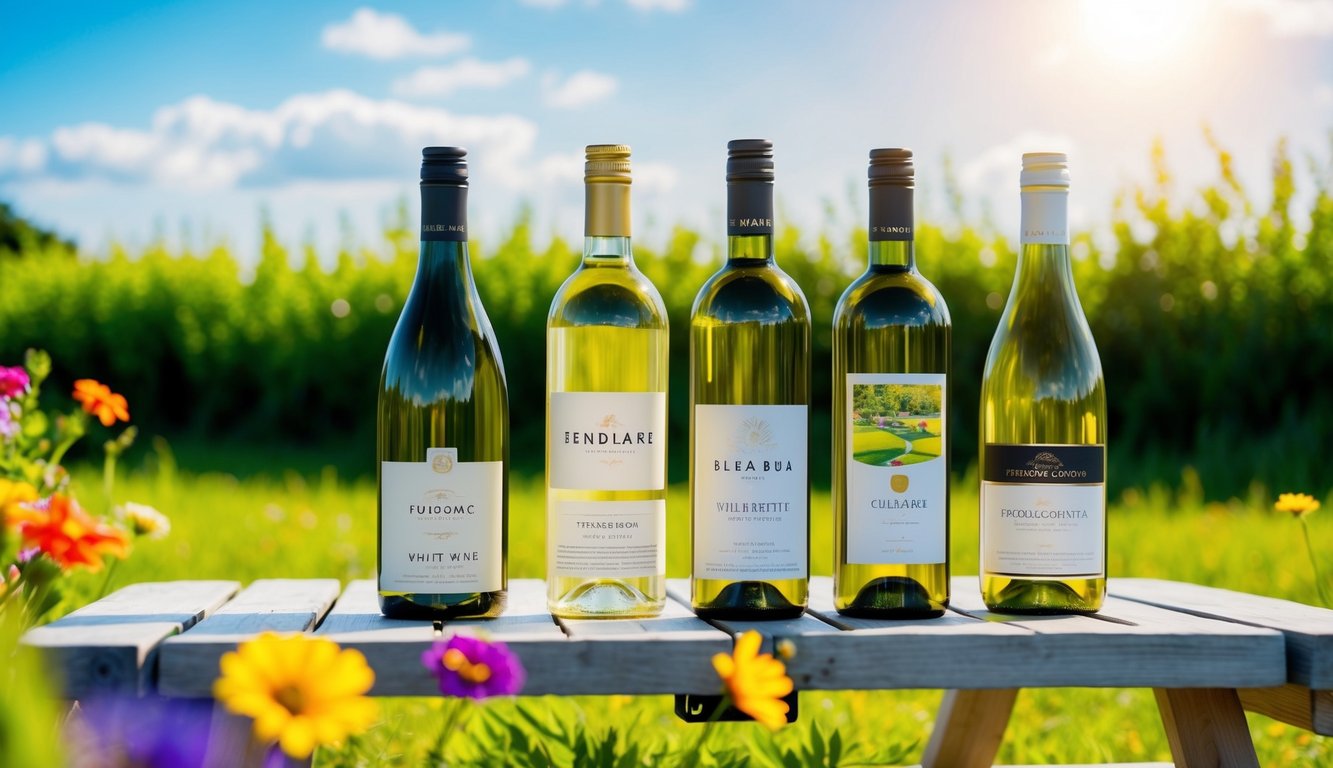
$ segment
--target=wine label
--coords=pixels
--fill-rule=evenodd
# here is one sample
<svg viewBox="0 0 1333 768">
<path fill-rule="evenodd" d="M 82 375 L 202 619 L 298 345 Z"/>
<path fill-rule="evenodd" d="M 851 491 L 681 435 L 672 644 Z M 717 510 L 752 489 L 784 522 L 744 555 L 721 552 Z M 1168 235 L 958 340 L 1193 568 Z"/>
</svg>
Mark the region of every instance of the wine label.
<svg viewBox="0 0 1333 768">
<path fill-rule="evenodd" d="M 634 578 L 665 574 L 665 530 L 666 500 L 640 501 L 554 501 L 548 535 L 550 559 L 555 576 Z"/>
<path fill-rule="evenodd" d="M 666 396 L 664 392 L 557 392 L 550 395 L 550 427 L 548 438 L 550 465 L 550 484 L 552 488 L 594 490 L 659 490 L 665 487 Z"/>
<path fill-rule="evenodd" d="M 486 592 L 503 590 L 503 462 L 458 462 L 456 448 L 431 448 L 424 462 L 381 462 L 381 529 L 379 590 L 427 594 Z"/>
<path fill-rule="evenodd" d="M 846 379 L 846 454 L 847 508 L 846 553 L 849 564 L 930 564 L 946 562 L 948 508 L 946 374 L 847 374 Z"/>
<path fill-rule="evenodd" d="M 1104 577 L 1105 573 L 1105 447 L 1101 445 L 1029 445 L 985 444 L 981 493 L 982 568 L 985 572 L 1011 576 Z"/>
<path fill-rule="evenodd" d="M 1020 244 L 1048 244 L 1067 245 L 1070 241 L 1067 217 L 1068 203 L 1068 188 L 1044 190 L 1022 190 L 1021 195 L 1021 229 Z"/>
<path fill-rule="evenodd" d="M 693 478 L 694 578 L 746 580 L 804 579 L 808 577 L 808 407 L 804 405 L 696 405 Z"/>
</svg>

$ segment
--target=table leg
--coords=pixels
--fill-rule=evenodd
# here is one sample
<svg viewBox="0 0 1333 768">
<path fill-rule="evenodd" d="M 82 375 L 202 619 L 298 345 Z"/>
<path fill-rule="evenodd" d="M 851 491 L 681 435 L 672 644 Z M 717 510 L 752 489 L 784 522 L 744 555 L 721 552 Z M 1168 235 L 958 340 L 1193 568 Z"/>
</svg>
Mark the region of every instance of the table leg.
<svg viewBox="0 0 1333 768">
<path fill-rule="evenodd" d="M 992 690 L 951 690 L 946 692 L 922 759 L 922 768 L 987 768 L 994 763 L 1019 689 L 996 689 Z"/>
<path fill-rule="evenodd" d="M 1154 692 L 1163 721 L 1176 768 L 1197 768 L 1201 766 L 1228 768 L 1258 768 L 1259 764 L 1239 697 L 1234 689 L 1207 688 L 1189 689 L 1158 689 Z"/>
</svg>

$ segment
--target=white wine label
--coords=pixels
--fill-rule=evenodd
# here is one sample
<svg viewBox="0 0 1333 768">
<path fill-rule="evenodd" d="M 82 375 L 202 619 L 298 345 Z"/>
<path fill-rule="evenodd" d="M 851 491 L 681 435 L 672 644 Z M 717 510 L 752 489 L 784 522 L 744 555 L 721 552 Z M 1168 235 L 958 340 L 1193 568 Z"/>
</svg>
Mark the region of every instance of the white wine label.
<svg viewBox="0 0 1333 768">
<path fill-rule="evenodd" d="M 804 405 L 696 405 L 693 478 L 694 578 L 748 580 L 804 579 L 808 577 L 808 407 Z"/>
<path fill-rule="evenodd" d="M 946 562 L 948 509 L 946 376 L 942 374 L 848 374 L 846 378 L 847 448 L 845 459 L 847 486 L 846 552 L 849 564 L 932 564 Z"/>
<path fill-rule="evenodd" d="M 548 534 L 549 554 L 555 576 L 629 578 L 665 575 L 665 536 L 666 500 L 638 501 L 554 501 Z"/>
<path fill-rule="evenodd" d="M 503 588 L 503 462 L 458 462 L 456 448 L 431 448 L 424 462 L 381 462 L 381 495 L 380 590 L 424 594 L 447 594 L 497 591 Z"/>
<path fill-rule="evenodd" d="M 549 433 L 550 487 L 564 489 L 603 490 L 659 490 L 665 487 L 666 396 L 664 392 L 557 392 L 550 395 L 550 428 Z"/>
<path fill-rule="evenodd" d="M 1021 194 L 1021 244 L 1059 244 L 1067 245 L 1070 241 L 1067 218 L 1068 200 L 1068 189 L 1057 190 L 1024 190 Z"/>
<path fill-rule="evenodd" d="M 1105 577 L 1105 523 L 1104 446 L 1068 445 L 1008 445 L 986 444 L 981 492 L 982 568 L 984 572 L 1010 576 Z"/>
</svg>

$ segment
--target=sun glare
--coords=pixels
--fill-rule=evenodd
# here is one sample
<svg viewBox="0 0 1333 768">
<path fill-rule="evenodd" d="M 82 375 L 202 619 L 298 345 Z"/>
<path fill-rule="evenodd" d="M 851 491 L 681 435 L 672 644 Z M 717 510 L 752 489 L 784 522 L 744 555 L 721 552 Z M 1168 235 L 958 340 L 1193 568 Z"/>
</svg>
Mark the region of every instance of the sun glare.
<svg viewBox="0 0 1333 768">
<path fill-rule="evenodd" d="M 1081 11 L 1084 31 L 1089 44 L 1109 57 L 1125 62 L 1155 62 L 1177 56 L 1190 41 L 1191 34 L 1200 20 L 1201 4 L 1196 0 L 1082 0 Z"/>
</svg>

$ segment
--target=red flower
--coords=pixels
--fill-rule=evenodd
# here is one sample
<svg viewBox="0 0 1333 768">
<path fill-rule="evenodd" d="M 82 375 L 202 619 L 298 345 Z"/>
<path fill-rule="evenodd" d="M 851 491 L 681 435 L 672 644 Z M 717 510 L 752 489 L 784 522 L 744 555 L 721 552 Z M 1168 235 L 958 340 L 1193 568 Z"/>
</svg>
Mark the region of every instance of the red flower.
<svg viewBox="0 0 1333 768">
<path fill-rule="evenodd" d="M 903 466 L 903 462 L 899 459 L 895 459 L 890 462 L 890 466 Z"/>
<path fill-rule="evenodd" d="M 112 392 L 109 387 L 93 379 L 81 379 L 76 381 L 73 396 L 75 400 L 79 401 L 86 412 L 97 417 L 105 427 L 109 427 L 118 421 L 129 421 L 130 417 L 126 400 L 122 395 Z"/>
<path fill-rule="evenodd" d="M 125 532 L 91 517 L 70 497 L 57 493 L 44 504 L 23 505 L 18 515 L 17 529 L 25 547 L 35 547 L 65 570 L 78 566 L 84 566 L 93 571 L 101 570 L 103 554 L 123 559 L 129 552 L 129 537 Z"/>
</svg>

